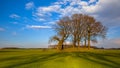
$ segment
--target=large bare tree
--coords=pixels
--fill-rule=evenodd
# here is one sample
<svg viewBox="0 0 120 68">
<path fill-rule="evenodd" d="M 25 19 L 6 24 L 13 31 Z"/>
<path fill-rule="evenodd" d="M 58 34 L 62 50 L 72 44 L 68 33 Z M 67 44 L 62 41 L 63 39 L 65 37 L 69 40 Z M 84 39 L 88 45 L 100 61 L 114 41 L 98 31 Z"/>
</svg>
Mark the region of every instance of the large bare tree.
<svg viewBox="0 0 120 68">
<path fill-rule="evenodd" d="M 56 39 L 58 41 L 58 49 L 63 49 L 64 46 L 63 46 L 63 44 L 68 37 L 70 33 L 69 28 L 70 29 L 69 22 L 70 22 L 70 20 L 69 17 L 66 16 L 66 17 L 64 17 L 57 22 L 56 22 L 56 24 L 53 26 L 53 28 L 57 34 L 57 36 L 54 36 L 51 38 L 54 40 Z M 57 38 L 57 39 L 56 38 Z M 58 40 L 59 39 L 59 40 Z"/>
</svg>

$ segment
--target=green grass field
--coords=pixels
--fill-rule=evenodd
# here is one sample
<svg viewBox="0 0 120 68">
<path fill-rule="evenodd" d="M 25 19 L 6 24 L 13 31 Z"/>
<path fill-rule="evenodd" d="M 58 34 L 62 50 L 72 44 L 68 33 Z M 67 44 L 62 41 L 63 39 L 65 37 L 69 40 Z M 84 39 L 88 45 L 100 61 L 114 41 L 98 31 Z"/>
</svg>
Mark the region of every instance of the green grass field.
<svg viewBox="0 0 120 68">
<path fill-rule="evenodd" d="M 88 51 L 84 50 L 76 51 L 72 52 L 66 51 L 47 50 L 37 49 L 3 49 L 5 50 L 0 50 L 0 68 L 120 68 L 120 50 L 86 50 Z"/>
</svg>

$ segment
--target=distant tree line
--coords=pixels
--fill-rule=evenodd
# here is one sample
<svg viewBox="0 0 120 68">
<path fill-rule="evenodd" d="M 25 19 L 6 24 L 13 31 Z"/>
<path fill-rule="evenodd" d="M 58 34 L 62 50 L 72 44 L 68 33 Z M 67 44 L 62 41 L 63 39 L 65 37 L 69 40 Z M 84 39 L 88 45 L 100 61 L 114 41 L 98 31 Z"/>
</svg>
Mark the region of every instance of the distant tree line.
<svg viewBox="0 0 120 68">
<path fill-rule="evenodd" d="M 103 25 L 102 24 L 101 22 L 96 21 L 96 19 L 94 17 L 83 14 L 74 14 L 71 16 L 66 16 L 60 19 L 53 25 L 53 28 L 56 33 L 56 35 L 54 35 L 54 36 L 50 38 L 49 42 L 57 41 L 58 45 L 57 43 L 57 49 L 64 49 L 63 43 L 67 40 L 70 39 L 72 43 L 73 48 L 78 47 L 82 46 L 81 45 L 80 41 L 81 42 L 84 41 L 84 46 L 88 48 L 89 49 L 90 49 L 91 41 L 93 42 L 97 42 L 97 38 L 99 37 L 104 38 L 106 37 L 107 28 Z"/>
</svg>

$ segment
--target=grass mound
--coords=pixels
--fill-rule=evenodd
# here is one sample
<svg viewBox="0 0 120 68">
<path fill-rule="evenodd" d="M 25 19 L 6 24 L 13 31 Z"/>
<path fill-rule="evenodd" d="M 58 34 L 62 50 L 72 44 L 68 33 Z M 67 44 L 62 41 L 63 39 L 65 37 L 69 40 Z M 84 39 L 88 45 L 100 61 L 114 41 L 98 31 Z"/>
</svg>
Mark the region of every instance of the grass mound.
<svg viewBox="0 0 120 68">
<path fill-rule="evenodd" d="M 58 51 L 51 49 L 46 50 L 40 49 L 3 49 L 5 50 L 0 50 L 0 68 L 119 68 L 120 62 L 120 58 L 119 60 L 120 54 L 120 50 L 96 50 L 92 49 L 88 50 L 81 49 L 80 51 L 80 49 L 75 51 L 76 50 L 71 49 L 67 49 L 62 51 Z"/>
</svg>

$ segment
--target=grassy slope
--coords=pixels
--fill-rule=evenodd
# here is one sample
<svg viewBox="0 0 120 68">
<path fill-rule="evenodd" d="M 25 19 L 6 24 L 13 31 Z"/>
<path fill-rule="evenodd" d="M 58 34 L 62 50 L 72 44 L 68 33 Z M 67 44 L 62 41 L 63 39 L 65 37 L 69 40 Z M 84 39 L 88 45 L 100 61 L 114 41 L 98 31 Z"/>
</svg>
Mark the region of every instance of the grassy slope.
<svg viewBox="0 0 120 68">
<path fill-rule="evenodd" d="M 59 52 L 54 50 L 50 50 L 44 51 L 40 49 L 19 49 L 15 50 L 14 48 L 14 50 L 10 49 L 5 49 L 7 50 L 0 50 L 0 68 L 119 68 L 120 62 L 120 50 L 92 50 L 88 51 L 90 50 L 85 51 L 87 50 L 82 50 L 78 52 L 79 51 L 75 52 L 71 52 L 65 51 Z"/>
</svg>

